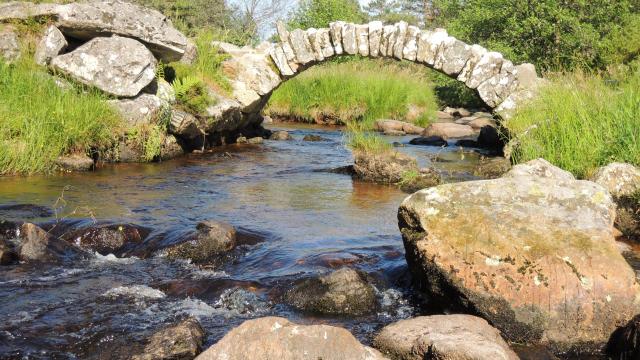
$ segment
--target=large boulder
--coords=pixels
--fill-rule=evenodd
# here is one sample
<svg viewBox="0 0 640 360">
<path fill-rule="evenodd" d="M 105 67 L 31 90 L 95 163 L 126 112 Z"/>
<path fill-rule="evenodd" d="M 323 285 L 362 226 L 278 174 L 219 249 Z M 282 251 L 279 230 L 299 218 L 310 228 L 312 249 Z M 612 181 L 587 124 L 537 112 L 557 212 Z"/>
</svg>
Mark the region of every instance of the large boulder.
<svg viewBox="0 0 640 360">
<path fill-rule="evenodd" d="M 93 0 L 89 1 L 61 5 L 53 4 L 36 4 L 25 2 L 14 2 L 0 5 L 0 21 L 15 19 L 25 19 L 38 16 L 49 16 L 53 18 L 54 23 L 64 34 L 77 39 L 88 40 L 96 37 L 114 35 L 137 39 L 145 43 L 154 53 L 159 58 L 166 62 L 176 61 L 181 59 L 187 47 L 187 38 L 174 27 L 169 19 L 158 11 L 128 2 L 117 0 Z"/>
<path fill-rule="evenodd" d="M 502 338 L 499 331 L 480 318 L 469 315 L 434 315 L 402 320 L 384 327 L 374 339 L 374 346 L 384 354 L 394 359 L 409 360 L 438 359 L 473 360 L 481 359 L 504 360 L 519 360 L 518 356 L 513 352 Z"/>
<path fill-rule="evenodd" d="M 6 62 L 12 62 L 16 60 L 20 57 L 21 52 L 20 45 L 17 33 L 13 27 L 9 26 L 0 27 L 0 60 L 4 60 Z"/>
<path fill-rule="evenodd" d="M 165 328 L 156 333 L 148 340 L 143 353 L 132 357 L 133 360 L 167 360 L 192 359 L 202 351 L 203 342 L 205 337 L 205 332 L 197 320 L 190 318 Z"/>
<path fill-rule="evenodd" d="M 208 263 L 215 256 L 232 250 L 236 246 L 237 234 L 236 229 L 229 224 L 215 221 L 206 221 L 197 224 L 196 228 L 197 232 L 193 238 L 179 244 L 168 249 L 167 253 L 170 258 L 188 259 L 198 264 Z"/>
<path fill-rule="evenodd" d="M 304 311 L 322 314 L 343 315 L 349 315 L 356 316 L 370 313 L 376 309 L 376 300 L 373 287 L 367 282 L 364 276 L 354 269 L 343 268 L 327 275 L 303 280 L 294 285 L 284 296 L 286 302 L 299 309 Z"/>
<path fill-rule="evenodd" d="M 409 266 L 418 284 L 436 299 L 473 311 L 500 329 L 510 340 L 526 343 L 543 343 L 558 351 L 599 350 L 616 327 L 625 323 L 640 311 L 640 289 L 633 271 L 618 251 L 614 238 L 615 205 L 606 189 L 592 182 L 575 180 L 567 177 L 540 177 L 526 173 L 516 176 L 512 170 L 511 175 L 500 179 L 447 184 L 418 192 L 404 200 L 399 210 L 399 220 Z M 555 169 L 541 174 L 562 173 Z"/>
<path fill-rule="evenodd" d="M 227 333 L 222 339 L 196 358 L 198 360 L 217 360 L 221 359 L 230 360 L 260 359 L 265 360 L 306 360 L 329 359 L 369 360 L 378 360 L 387 359 L 376 350 L 360 344 L 354 336 L 345 329 L 326 325 L 300 325 L 290 322 L 286 319 L 277 317 L 266 317 L 248 321 Z"/>
<path fill-rule="evenodd" d="M 95 38 L 70 53 L 58 56 L 51 61 L 51 65 L 57 70 L 62 72 L 85 84 L 96 87 L 109 94 L 125 97 L 133 97 L 154 80 L 157 62 L 152 53 L 141 43 L 133 39 L 116 36 Z"/>
<path fill-rule="evenodd" d="M 37 45 L 34 57 L 37 64 L 45 66 L 49 64 L 53 58 L 57 56 L 68 46 L 68 42 L 64 36 L 56 26 L 50 25 L 45 31 L 42 37 Z"/>
<path fill-rule="evenodd" d="M 406 174 L 412 172 L 419 172 L 416 160 L 409 156 L 399 152 L 391 151 L 375 153 L 360 151 L 354 151 L 354 163 L 353 170 L 358 178 L 364 181 L 385 184 L 395 184 L 401 182 Z"/>
</svg>

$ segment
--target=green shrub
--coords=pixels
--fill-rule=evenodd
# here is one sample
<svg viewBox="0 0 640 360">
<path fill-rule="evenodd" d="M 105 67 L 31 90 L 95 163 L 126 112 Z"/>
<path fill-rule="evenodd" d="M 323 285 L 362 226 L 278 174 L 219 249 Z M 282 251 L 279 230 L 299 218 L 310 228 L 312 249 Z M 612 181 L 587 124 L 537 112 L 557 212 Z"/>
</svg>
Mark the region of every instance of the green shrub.
<svg viewBox="0 0 640 360">
<path fill-rule="evenodd" d="M 161 155 L 162 147 L 166 137 L 166 129 L 160 124 L 151 123 L 147 124 L 143 124 L 132 129 L 129 129 L 127 133 L 127 142 L 141 151 L 143 159 L 148 162 L 154 161 L 156 159 Z"/>
<path fill-rule="evenodd" d="M 289 24 L 293 28 L 299 28 L 303 29 L 328 27 L 330 22 L 339 20 L 356 23 L 363 23 L 367 18 L 361 9 L 358 0 L 301 0 L 297 9 L 292 14 Z"/>
<path fill-rule="evenodd" d="M 427 75 L 427 69 L 418 65 L 385 60 L 361 59 L 343 63 L 328 63 L 319 65 L 286 82 L 274 92 L 265 110 L 266 114 L 274 116 L 289 116 L 310 122 L 329 119 L 338 120 L 342 123 L 358 121 L 370 128 L 375 120 L 383 118 L 391 118 L 410 121 L 422 125 L 427 125 L 435 115 L 437 105 Z"/>
<path fill-rule="evenodd" d="M 117 112 L 105 102 L 106 98 L 96 90 L 74 88 L 63 91 L 46 71 L 33 63 L 27 55 L 22 60 L 10 66 L 0 61 L 0 174 L 45 172 L 53 170 L 55 160 L 61 155 L 72 152 L 85 152 L 110 146 L 119 132 L 121 120 Z"/>
<path fill-rule="evenodd" d="M 544 158 L 558 166 L 570 171 L 579 177 L 587 177 L 598 167 L 613 161 L 628 162 L 640 166 L 640 127 L 637 122 L 640 117 L 640 74 L 636 69 L 635 73 L 626 73 L 618 78 L 614 78 L 578 73 L 552 76 L 550 84 L 542 89 L 538 98 L 519 110 L 514 117 L 505 123 L 511 135 L 516 137 L 517 145 L 512 156 L 515 162 L 521 162 L 540 157 Z"/>
<path fill-rule="evenodd" d="M 615 50 L 609 47 L 603 47 L 603 40 L 616 33 L 624 35 L 619 39 L 634 40 L 624 37 L 625 31 L 620 32 L 628 23 L 631 14 L 638 14 L 638 0 L 591 0 L 587 1 L 531 0 L 435 0 L 434 2 L 439 11 L 438 25 L 447 29 L 452 35 L 470 43 L 478 43 L 492 50 L 501 52 L 514 63 L 531 62 L 544 70 L 565 70 L 577 68 L 604 68 L 610 64 L 609 54 Z"/>
<path fill-rule="evenodd" d="M 177 105 L 184 109 L 186 111 L 196 114 L 201 114 L 205 112 L 208 106 L 212 105 L 212 101 L 203 82 L 199 79 L 193 76 L 188 76 L 181 78 L 176 78 L 172 83 L 176 96 Z"/>
</svg>

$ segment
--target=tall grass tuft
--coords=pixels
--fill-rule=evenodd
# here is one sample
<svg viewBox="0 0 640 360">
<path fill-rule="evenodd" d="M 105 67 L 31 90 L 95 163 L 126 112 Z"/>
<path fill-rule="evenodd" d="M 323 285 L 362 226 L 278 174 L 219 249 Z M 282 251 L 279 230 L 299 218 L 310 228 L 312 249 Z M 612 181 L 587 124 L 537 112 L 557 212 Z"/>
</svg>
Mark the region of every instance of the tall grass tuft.
<svg viewBox="0 0 640 360">
<path fill-rule="evenodd" d="M 56 84 L 54 78 L 47 74 L 45 69 L 39 67 L 31 61 L 29 56 L 23 56 L 23 60 L 11 65 L 0 62 L 0 174 L 47 172 L 53 170 L 55 160 L 61 155 L 72 152 L 87 152 L 91 149 L 110 145 L 121 124 L 121 120 L 117 112 L 104 101 L 105 97 L 96 90 L 72 88 L 64 91 Z"/>
<path fill-rule="evenodd" d="M 341 63 L 331 62 L 315 66 L 285 83 L 274 92 L 265 111 L 267 115 L 294 117 L 300 120 L 309 122 L 330 119 L 343 123 L 358 121 L 370 128 L 375 120 L 383 118 L 391 118 L 410 121 L 423 126 L 427 124 L 434 118 L 437 107 L 433 91 L 426 73 L 404 63 L 380 60 L 360 59 Z"/>
<path fill-rule="evenodd" d="M 517 146 L 512 156 L 515 162 L 523 162 L 535 158 L 542 157 L 582 178 L 588 177 L 596 168 L 613 161 L 629 162 L 640 166 L 640 72 L 630 71 L 616 80 L 598 75 L 578 73 L 551 76 L 549 84 L 542 89 L 540 95 L 533 101 L 519 110 L 513 118 L 506 122 L 506 126 L 512 136 L 517 136 Z"/>
<path fill-rule="evenodd" d="M 369 131 L 361 124 L 354 122 L 349 122 L 344 136 L 347 146 L 354 151 L 358 151 L 369 154 L 376 154 L 388 152 L 392 151 L 392 146 L 383 138 L 377 133 Z"/>
</svg>

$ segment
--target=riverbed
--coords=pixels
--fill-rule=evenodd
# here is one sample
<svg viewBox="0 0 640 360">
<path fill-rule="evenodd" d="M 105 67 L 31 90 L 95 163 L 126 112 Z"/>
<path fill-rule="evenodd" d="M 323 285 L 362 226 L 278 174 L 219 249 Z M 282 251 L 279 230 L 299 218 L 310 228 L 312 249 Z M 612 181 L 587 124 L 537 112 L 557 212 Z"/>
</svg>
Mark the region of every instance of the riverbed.
<svg viewBox="0 0 640 360">
<path fill-rule="evenodd" d="M 96 222 L 135 224 L 150 229 L 145 250 L 125 258 L 99 255 L 68 266 L 40 266 L 22 265 L 5 267 L 0 270 L 0 358 L 125 358 L 156 330 L 187 316 L 196 317 L 207 332 L 206 346 L 218 340 L 231 328 L 250 318 L 273 315 L 286 317 L 296 322 L 334 324 L 348 328 L 363 342 L 370 343 L 371 336 L 385 324 L 416 315 L 443 311 L 412 292 L 396 215 L 399 204 L 407 196 L 395 187 L 355 182 L 350 176 L 328 171 L 352 163 L 351 153 L 345 146 L 341 129 L 302 125 L 276 124 L 272 128 L 288 130 L 295 139 L 290 141 L 267 141 L 262 145 L 233 145 L 156 164 L 134 164 L 105 166 L 92 173 L 0 178 L 0 205 L 33 204 L 56 209 L 54 217 L 23 219 L 42 224 L 61 223 L 70 230 Z M 375 314 L 356 318 L 319 317 L 299 312 L 282 303 L 280 296 L 295 279 L 336 269 L 347 266 L 364 271 L 375 285 L 380 305 Z M 199 222 L 205 220 L 225 221 L 235 226 L 247 241 L 237 256 L 220 268 L 202 268 L 183 261 L 169 261 L 158 248 L 188 236 Z M 447 182 L 478 179 L 471 173 L 480 156 L 471 150 L 454 147 L 405 146 L 397 149 L 416 157 L 423 166 L 432 165 L 442 172 Z M 325 141 L 313 142 L 301 141 L 308 134 L 321 136 Z M 393 137 L 389 141 L 407 145 L 411 137 Z"/>
</svg>

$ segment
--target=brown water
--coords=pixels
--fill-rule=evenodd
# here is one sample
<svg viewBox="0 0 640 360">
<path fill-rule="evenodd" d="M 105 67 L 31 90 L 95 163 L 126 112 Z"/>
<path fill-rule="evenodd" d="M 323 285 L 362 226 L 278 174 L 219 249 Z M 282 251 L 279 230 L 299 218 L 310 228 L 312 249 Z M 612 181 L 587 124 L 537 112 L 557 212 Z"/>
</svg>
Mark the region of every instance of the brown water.
<svg viewBox="0 0 640 360">
<path fill-rule="evenodd" d="M 229 222 L 260 242 L 243 248 L 238 258 L 219 269 L 204 270 L 185 262 L 170 261 L 160 256 L 119 258 L 96 255 L 92 259 L 65 266 L 12 266 L 0 270 L 0 358 L 124 358 L 151 333 L 164 325 L 188 315 L 197 317 L 207 331 L 207 344 L 213 343 L 232 327 L 247 319 L 267 315 L 278 315 L 302 322 L 324 322 L 345 326 L 366 343 L 380 326 L 399 319 L 430 312 L 428 302 L 413 295 L 396 218 L 397 208 L 406 195 L 395 188 L 357 182 L 347 176 L 324 171 L 351 164 L 351 154 L 343 145 L 341 132 L 337 129 L 286 125 L 297 140 L 285 142 L 268 142 L 260 146 L 231 146 L 212 153 L 193 155 L 159 164 L 109 166 L 93 173 L 47 176 L 0 178 L 0 204 L 36 204 L 46 206 L 58 205 L 59 216 L 74 228 L 94 221 L 127 222 L 151 228 L 152 232 L 145 243 L 146 253 L 187 236 L 199 221 L 212 219 Z M 373 278 L 381 306 L 376 314 L 358 318 L 315 317 L 295 311 L 280 302 L 278 295 L 295 279 L 346 265 L 363 270 Z M 416 146 L 399 149 L 416 156 L 424 166 L 435 156 L 440 160 L 433 163 L 452 181 L 473 179 L 470 170 L 479 156 L 455 147 L 444 149 Z M 322 142 L 302 142 L 302 136 L 315 133 L 329 140 Z M 410 138 L 389 138 L 406 144 Z M 40 222 L 49 222 L 53 219 L 34 219 Z"/>
</svg>

